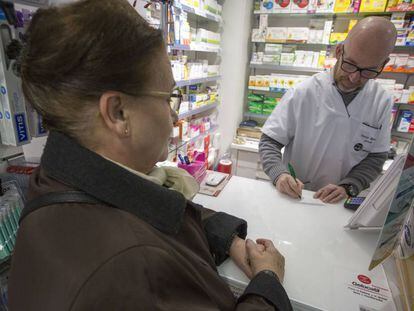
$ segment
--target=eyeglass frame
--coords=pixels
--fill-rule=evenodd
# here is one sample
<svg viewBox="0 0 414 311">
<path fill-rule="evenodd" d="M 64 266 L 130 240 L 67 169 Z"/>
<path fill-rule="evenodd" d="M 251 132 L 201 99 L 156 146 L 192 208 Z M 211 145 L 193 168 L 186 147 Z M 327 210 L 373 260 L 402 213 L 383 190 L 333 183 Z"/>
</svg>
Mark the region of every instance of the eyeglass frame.
<svg viewBox="0 0 414 311">
<path fill-rule="evenodd" d="M 181 93 L 181 91 L 179 91 L 179 94 L 175 94 L 171 92 L 157 91 L 149 91 L 145 92 L 140 92 L 133 95 L 131 94 L 129 95 L 137 97 L 140 96 L 147 96 L 161 98 L 165 98 L 167 102 L 169 105 L 170 109 L 174 114 L 177 118 L 178 117 L 177 112 L 171 106 L 171 98 L 172 98 L 176 97 L 180 99 L 180 103 L 181 101 L 183 96 Z"/>
<path fill-rule="evenodd" d="M 180 94 L 175 94 L 170 92 L 158 91 L 149 91 L 145 92 L 140 92 L 132 96 L 144 96 L 157 97 L 159 98 L 164 97 L 168 100 L 169 100 L 174 97 L 177 97 L 181 99 L 183 97 L 180 91 Z"/>
<path fill-rule="evenodd" d="M 367 68 L 362 68 L 356 65 L 345 60 L 344 61 L 345 50 L 343 45 L 342 48 L 340 69 L 347 73 L 354 73 L 358 71 L 359 71 L 360 76 L 365 79 L 374 79 L 378 77 L 382 72 L 384 68 L 387 61 L 384 62 L 380 70 L 380 71 L 375 70 Z M 376 75 L 373 77 L 368 78 L 363 75 L 362 73 L 364 70 L 367 71 L 375 73 Z M 344 63 L 351 66 L 355 67 L 355 71 L 353 71 L 351 72 L 344 69 L 343 66 Z"/>
</svg>

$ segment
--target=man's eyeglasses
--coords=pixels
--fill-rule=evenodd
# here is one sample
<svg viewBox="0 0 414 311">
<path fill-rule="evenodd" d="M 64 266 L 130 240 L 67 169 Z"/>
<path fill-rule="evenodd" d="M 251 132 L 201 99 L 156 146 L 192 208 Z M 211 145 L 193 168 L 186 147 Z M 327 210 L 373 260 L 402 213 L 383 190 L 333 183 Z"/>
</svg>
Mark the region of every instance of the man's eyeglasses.
<svg viewBox="0 0 414 311">
<path fill-rule="evenodd" d="M 349 62 L 344 60 L 344 54 L 345 56 L 344 48 L 342 51 L 341 66 L 340 66 L 343 71 L 349 73 L 354 73 L 358 71 L 363 78 L 368 79 L 373 79 L 380 75 L 382 71 L 385 64 L 383 64 L 379 71 L 371 69 L 363 68 L 361 68 Z"/>
</svg>

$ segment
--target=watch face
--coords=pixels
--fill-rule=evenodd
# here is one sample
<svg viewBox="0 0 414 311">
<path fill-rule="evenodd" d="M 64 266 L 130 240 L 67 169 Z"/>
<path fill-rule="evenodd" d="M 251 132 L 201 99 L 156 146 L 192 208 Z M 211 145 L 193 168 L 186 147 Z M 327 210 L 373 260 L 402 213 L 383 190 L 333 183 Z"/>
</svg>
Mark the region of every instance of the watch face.
<svg viewBox="0 0 414 311">
<path fill-rule="evenodd" d="M 348 187 L 348 191 L 350 196 L 356 196 L 358 194 L 357 191 L 353 185 L 349 185 Z"/>
</svg>

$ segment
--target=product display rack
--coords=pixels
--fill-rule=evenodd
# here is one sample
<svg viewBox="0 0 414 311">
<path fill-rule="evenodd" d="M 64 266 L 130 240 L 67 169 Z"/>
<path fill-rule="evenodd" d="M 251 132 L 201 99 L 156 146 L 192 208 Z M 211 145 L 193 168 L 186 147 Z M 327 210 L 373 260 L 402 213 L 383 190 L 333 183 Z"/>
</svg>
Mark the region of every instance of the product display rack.
<svg viewBox="0 0 414 311">
<path fill-rule="evenodd" d="M 250 118 L 254 118 L 258 119 L 265 120 L 269 117 L 269 115 L 259 114 L 249 113 L 251 112 L 245 112 L 244 115 L 244 117 Z"/>
<path fill-rule="evenodd" d="M 192 85 L 197 84 L 212 82 L 216 81 L 220 79 L 220 76 L 213 76 L 211 77 L 200 78 L 194 79 L 190 79 L 186 80 L 176 81 L 176 86 L 179 87 L 183 87 Z"/>
<path fill-rule="evenodd" d="M 205 10 L 197 8 L 194 8 L 187 5 L 178 3 L 174 3 L 174 7 L 181 9 L 186 12 L 206 19 L 209 21 L 220 23 L 222 22 L 222 20 L 221 16 L 216 15 L 209 12 Z"/>
<path fill-rule="evenodd" d="M 201 47 L 186 45 L 172 45 L 170 48 L 171 50 L 184 51 L 204 52 L 216 53 L 220 53 L 220 49 L 210 49 Z"/>
<path fill-rule="evenodd" d="M 177 43 L 175 31 L 173 36 L 171 36 L 171 26 L 174 30 L 177 14 L 181 24 L 181 17 L 186 14 L 185 20 L 188 22 L 191 29 L 203 29 L 221 34 L 222 26 L 222 17 L 207 10 L 201 7 L 194 7 L 185 3 L 188 1 L 171 1 L 173 2 L 169 9 L 171 13 L 167 18 L 171 18 L 168 22 L 169 32 L 169 37 L 167 41 L 169 55 L 177 57 L 187 57 L 189 62 L 192 61 L 207 60 L 209 65 L 219 65 L 221 50 L 219 46 L 215 46 L 207 41 L 196 42 L 191 34 L 191 43 L 188 43 L 184 40 Z M 191 123 L 194 116 L 201 117 L 210 119 L 210 127 L 211 125 L 211 116 L 216 114 L 216 109 L 220 103 L 219 96 L 213 103 L 207 104 L 197 108 L 178 114 L 179 120 L 187 121 Z M 211 75 L 200 78 L 192 78 L 184 80 L 176 80 L 176 87 L 184 90 L 184 94 L 194 94 L 193 86 L 198 85 L 217 85 L 221 79 L 220 75 Z M 191 139 L 184 140 L 171 139 L 170 148 L 169 152 L 171 153 L 170 158 L 173 159 L 173 152 L 184 153 L 190 144 L 197 143 L 207 135 L 215 132 L 219 126 L 212 126 L 208 131 Z M 183 27 L 180 23 L 180 36 Z M 201 86 L 201 91 L 205 88 Z M 197 31 L 197 40 L 199 38 Z M 200 6 L 201 2 L 196 5 Z M 192 101 L 189 105 L 194 104 Z M 181 126 L 180 128 L 180 136 L 181 134 Z M 217 1 L 221 3 L 224 1 Z"/>
<path fill-rule="evenodd" d="M 183 147 L 188 144 L 193 143 L 200 139 L 202 139 L 208 135 L 214 133 L 220 127 L 216 126 L 212 126 L 211 128 L 203 133 L 200 134 L 195 137 L 189 139 L 185 141 L 178 141 L 178 142 L 173 144 L 173 146 L 170 146 L 169 151 L 169 153 L 175 152 L 179 149 Z"/>
<path fill-rule="evenodd" d="M 182 113 L 178 114 L 178 118 L 181 119 L 193 116 L 204 112 L 215 108 L 219 105 L 218 104 L 217 102 L 213 102 L 215 103 L 206 104 L 198 108 Z"/>
<path fill-rule="evenodd" d="M 316 18 L 321 17 L 319 18 L 334 17 L 354 17 L 377 16 L 387 16 L 392 14 L 393 13 L 399 13 L 414 14 L 414 11 L 389 12 L 369 12 L 347 13 L 293 13 L 279 13 L 263 12 L 255 10 L 254 13 L 256 15 L 266 14 L 268 15 L 280 17 L 284 17 L 285 16 L 298 18 L 309 17 Z"/>
<path fill-rule="evenodd" d="M 308 67 L 304 67 L 288 66 L 284 66 L 269 64 L 254 64 L 250 63 L 250 68 L 255 69 L 262 69 L 274 71 L 281 71 L 298 72 L 302 72 L 315 73 L 322 72 L 325 70 L 316 68 Z"/>
</svg>

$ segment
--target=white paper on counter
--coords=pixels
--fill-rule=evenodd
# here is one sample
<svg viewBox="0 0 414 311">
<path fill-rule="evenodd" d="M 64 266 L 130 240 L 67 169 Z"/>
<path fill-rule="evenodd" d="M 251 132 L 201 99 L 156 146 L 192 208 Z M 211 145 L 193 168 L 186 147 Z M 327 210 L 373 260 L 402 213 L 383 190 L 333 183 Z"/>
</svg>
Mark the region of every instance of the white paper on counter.
<svg viewBox="0 0 414 311">
<path fill-rule="evenodd" d="M 362 271 L 358 272 L 340 268 L 335 269 L 333 278 L 337 283 L 333 284 L 334 304 L 332 310 L 337 311 L 396 311 L 395 306 L 389 286 L 382 266 L 379 266 L 371 271 Z"/>
<path fill-rule="evenodd" d="M 314 194 L 310 192 L 302 192 L 302 199 L 298 202 L 302 204 L 312 205 L 325 206 L 326 204 L 322 202 L 322 201 L 318 199 L 314 199 L 313 196 Z"/>
</svg>

